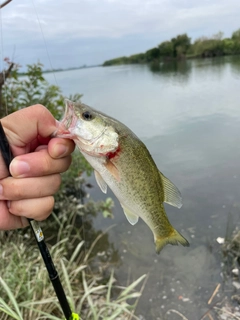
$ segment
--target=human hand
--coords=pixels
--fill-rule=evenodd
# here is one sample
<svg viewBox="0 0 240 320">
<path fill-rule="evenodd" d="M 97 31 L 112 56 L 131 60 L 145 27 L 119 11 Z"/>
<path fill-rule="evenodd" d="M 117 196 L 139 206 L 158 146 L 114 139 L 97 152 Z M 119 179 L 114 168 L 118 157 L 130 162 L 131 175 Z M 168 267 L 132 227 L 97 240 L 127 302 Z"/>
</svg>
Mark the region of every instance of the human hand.
<svg viewBox="0 0 240 320">
<path fill-rule="evenodd" d="M 17 111 L 0 120 L 10 145 L 14 158 L 10 165 L 10 176 L 3 160 L 0 155 L 0 230 L 7 230 L 25 227 L 29 224 L 26 218 L 36 219 L 40 221 L 48 217 L 52 210 L 54 203 L 53 195 L 59 188 L 61 181 L 60 173 L 66 171 L 70 165 L 71 161 L 71 154 L 74 149 L 74 144 L 72 140 L 59 138 L 51 138 L 51 134 L 56 130 L 56 121 L 50 112 L 44 107 L 40 105 L 36 105 Z"/>
</svg>

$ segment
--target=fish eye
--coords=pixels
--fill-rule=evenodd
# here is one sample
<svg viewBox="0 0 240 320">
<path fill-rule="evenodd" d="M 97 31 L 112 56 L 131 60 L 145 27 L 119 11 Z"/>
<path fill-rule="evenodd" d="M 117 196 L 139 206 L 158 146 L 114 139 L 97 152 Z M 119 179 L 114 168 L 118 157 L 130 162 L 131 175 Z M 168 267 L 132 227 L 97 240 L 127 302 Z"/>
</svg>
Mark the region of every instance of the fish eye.
<svg viewBox="0 0 240 320">
<path fill-rule="evenodd" d="M 93 115 L 88 111 L 86 111 L 82 113 L 82 118 L 85 120 L 89 121 L 93 119 Z"/>
</svg>

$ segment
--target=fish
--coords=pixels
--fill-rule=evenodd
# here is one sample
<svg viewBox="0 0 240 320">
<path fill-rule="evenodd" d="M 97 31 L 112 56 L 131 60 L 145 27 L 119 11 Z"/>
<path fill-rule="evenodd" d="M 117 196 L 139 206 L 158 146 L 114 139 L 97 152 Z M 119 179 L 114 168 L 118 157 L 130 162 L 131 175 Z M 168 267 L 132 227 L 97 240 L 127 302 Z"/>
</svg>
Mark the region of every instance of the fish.
<svg viewBox="0 0 240 320">
<path fill-rule="evenodd" d="M 179 208 L 182 206 L 182 198 L 180 193 L 176 186 L 162 173 L 158 169 L 150 153 L 145 145 L 129 128 L 119 121 L 80 102 L 73 102 L 66 99 L 66 107 L 64 117 L 58 124 L 58 128 L 54 136 L 73 139 L 77 147 L 85 158 L 93 168 L 97 183 L 104 194 L 109 186 L 119 201 L 126 217 L 131 225 L 135 225 L 138 221 L 140 217 L 148 226 L 152 231 L 155 243 L 156 252 L 159 254 L 166 244 L 189 246 L 189 242 L 171 225 L 165 211 L 163 202 Z"/>
</svg>

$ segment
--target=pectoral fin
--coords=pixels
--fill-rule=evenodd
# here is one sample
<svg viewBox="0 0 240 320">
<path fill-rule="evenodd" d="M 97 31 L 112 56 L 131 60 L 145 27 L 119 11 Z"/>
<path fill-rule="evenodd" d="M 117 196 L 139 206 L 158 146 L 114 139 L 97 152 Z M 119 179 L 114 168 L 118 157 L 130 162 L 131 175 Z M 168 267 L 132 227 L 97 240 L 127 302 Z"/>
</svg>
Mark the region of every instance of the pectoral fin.
<svg viewBox="0 0 240 320">
<path fill-rule="evenodd" d="M 107 185 L 105 181 L 104 181 L 102 177 L 99 173 L 98 171 L 94 170 L 95 178 L 96 180 L 98 185 L 102 191 L 102 192 L 106 194 L 107 192 Z"/>
<path fill-rule="evenodd" d="M 119 172 L 115 165 L 109 160 L 108 160 L 105 165 L 106 168 L 117 181 L 120 181 L 120 177 Z"/>
<path fill-rule="evenodd" d="M 163 184 L 164 192 L 164 202 L 169 204 L 178 208 L 181 208 L 182 204 L 182 198 L 180 192 L 174 184 L 159 171 L 160 176 Z"/>
<path fill-rule="evenodd" d="M 126 217 L 128 221 L 131 225 L 135 225 L 138 221 L 139 217 L 134 213 L 132 213 L 129 209 L 125 207 L 121 204 Z"/>
</svg>

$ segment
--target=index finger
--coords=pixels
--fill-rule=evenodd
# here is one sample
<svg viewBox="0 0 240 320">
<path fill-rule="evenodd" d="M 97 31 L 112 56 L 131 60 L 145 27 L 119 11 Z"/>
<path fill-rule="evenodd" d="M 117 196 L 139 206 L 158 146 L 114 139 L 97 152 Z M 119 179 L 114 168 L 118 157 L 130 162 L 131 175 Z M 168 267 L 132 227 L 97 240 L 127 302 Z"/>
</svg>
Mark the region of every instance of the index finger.
<svg viewBox="0 0 240 320">
<path fill-rule="evenodd" d="M 35 105 L 23 109 L 13 113 L 2 119 L 1 121 L 13 151 L 16 155 L 23 153 L 22 149 L 27 145 L 32 143 L 38 139 L 38 136 L 41 136 L 42 138 L 46 138 L 50 137 L 52 133 L 56 130 L 56 121 L 55 119 L 48 109 L 41 105 Z"/>
</svg>

